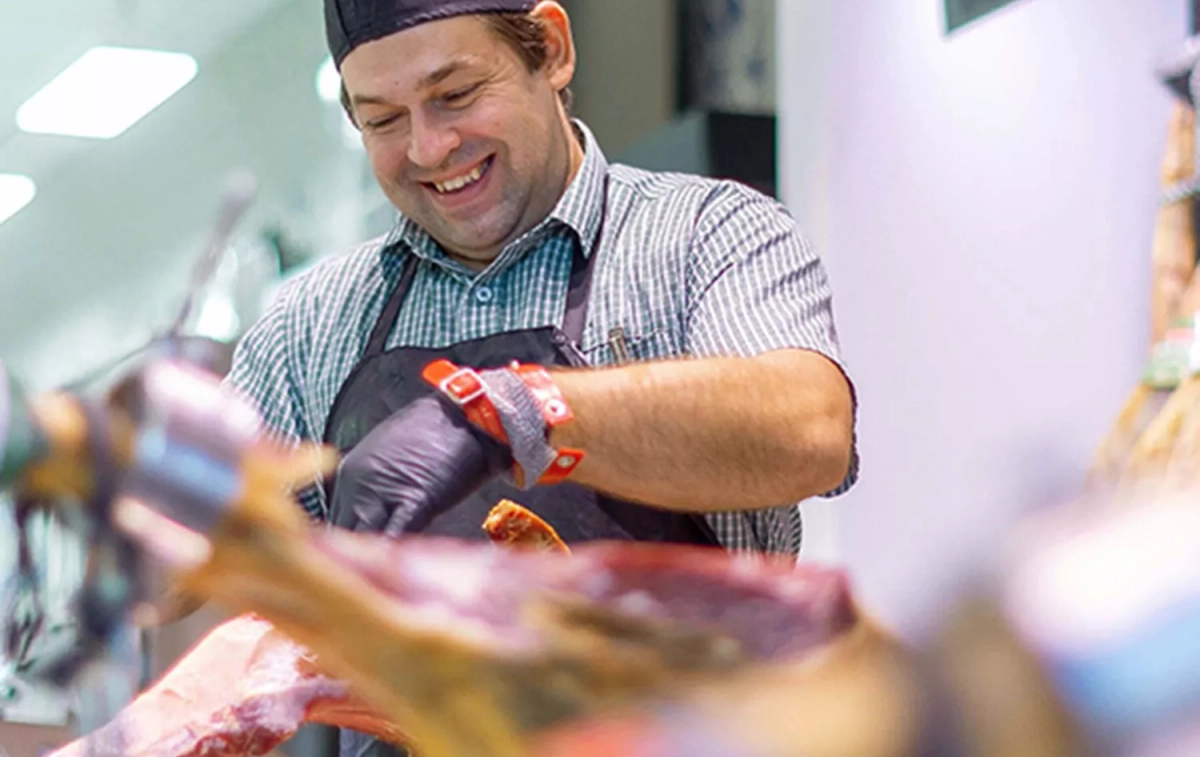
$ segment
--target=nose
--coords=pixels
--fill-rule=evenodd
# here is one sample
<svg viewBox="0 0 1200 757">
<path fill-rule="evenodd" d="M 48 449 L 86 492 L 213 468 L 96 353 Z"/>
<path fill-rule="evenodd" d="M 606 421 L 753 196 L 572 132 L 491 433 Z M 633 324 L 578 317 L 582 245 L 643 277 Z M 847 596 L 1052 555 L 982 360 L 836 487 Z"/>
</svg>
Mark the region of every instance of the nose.
<svg viewBox="0 0 1200 757">
<path fill-rule="evenodd" d="M 414 164 L 422 168 L 433 169 L 444 164 L 452 152 L 461 145 L 461 140 L 456 130 L 449 124 L 441 123 L 436 119 L 418 114 L 411 119 L 408 159 Z"/>
</svg>

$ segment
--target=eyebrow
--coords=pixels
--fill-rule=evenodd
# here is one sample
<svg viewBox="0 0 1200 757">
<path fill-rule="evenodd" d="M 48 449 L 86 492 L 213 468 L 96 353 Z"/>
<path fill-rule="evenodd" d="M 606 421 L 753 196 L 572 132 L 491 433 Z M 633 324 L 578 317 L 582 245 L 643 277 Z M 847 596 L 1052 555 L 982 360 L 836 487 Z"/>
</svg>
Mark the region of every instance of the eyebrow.
<svg viewBox="0 0 1200 757">
<path fill-rule="evenodd" d="M 387 100 L 378 96 L 355 94 L 350 99 L 352 106 L 356 108 L 362 105 L 380 105 L 384 106 L 389 105 Z"/>
<path fill-rule="evenodd" d="M 462 58 L 448 62 L 422 77 L 418 83 L 418 89 L 428 89 L 435 86 L 459 71 L 469 67 L 472 63 L 469 59 Z M 356 108 L 362 105 L 371 105 L 390 106 L 391 104 L 386 98 L 374 95 L 356 94 L 350 98 L 351 105 Z"/>
<path fill-rule="evenodd" d="M 427 89 L 435 86 L 459 71 L 470 66 L 470 61 L 464 58 L 460 58 L 449 62 L 443 65 L 421 78 L 418 84 L 418 89 Z"/>
</svg>

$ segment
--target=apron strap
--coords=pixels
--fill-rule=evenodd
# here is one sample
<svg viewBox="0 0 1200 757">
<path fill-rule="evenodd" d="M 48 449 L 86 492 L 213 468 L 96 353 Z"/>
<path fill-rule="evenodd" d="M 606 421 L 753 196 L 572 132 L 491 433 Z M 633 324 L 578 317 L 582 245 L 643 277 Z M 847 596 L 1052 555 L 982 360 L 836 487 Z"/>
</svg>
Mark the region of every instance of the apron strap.
<svg viewBox="0 0 1200 757">
<path fill-rule="evenodd" d="M 609 209 L 608 202 L 609 179 L 606 172 L 604 179 L 600 212 L 600 220 L 593 239 L 591 255 L 583 255 L 582 245 L 578 246 L 574 254 L 562 330 L 574 345 L 581 349 L 583 334 L 585 329 L 594 264 L 600 253 Z"/>
<path fill-rule="evenodd" d="M 606 175 L 601 210 L 601 218 L 594 240 L 591 254 L 585 257 L 580 246 L 575 249 L 565 308 L 562 330 L 574 345 L 581 345 L 586 322 L 594 263 L 598 256 L 603 236 L 608 207 L 607 195 L 608 179 Z M 371 333 L 363 358 L 381 356 L 386 350 L 386 343 L 396 324 L 400 311 L 415 278 L 420 262 L 416 255 L 410 253 L 404 262 L 400 277 Z"/>
<path fill-rule="evenodd" d="M 570 280 L 566 301 L 563 323 L 563 331 L 575 346 L 581 344 L 587 316 L 594 261 L 598 251 L 594 248 L 591 255 L 585 257 L 581 250 L 577 250 L 574 255 Z"/>
<path fill-rule="evenodd" d="M 402 306 L 415 278 L 419 265 L 418 257 L 410 253 L 404 262 L 399 281 L 394 288 L 387 301 L 381 314 L 372 331 L 363 358 L 382 355 L 386 348 L 386 343 L 395 326 Z"/>
</svg>

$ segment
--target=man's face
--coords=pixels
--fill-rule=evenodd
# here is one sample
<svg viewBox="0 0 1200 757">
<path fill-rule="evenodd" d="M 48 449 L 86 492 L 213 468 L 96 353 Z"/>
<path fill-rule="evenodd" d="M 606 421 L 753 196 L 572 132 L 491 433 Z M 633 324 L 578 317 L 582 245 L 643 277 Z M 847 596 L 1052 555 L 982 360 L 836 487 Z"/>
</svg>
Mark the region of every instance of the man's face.
<svg viewBox="0 0 1200 757">
<path fill-rule="evenodd" d="M 376 177 L 391 202 L 406 216 L 427 230 L 450 254 L 478 267 L 492 261 L 504 245 L 543 221 L 558 201 L 573 168 L 569 131 L 557 94 L 565 73 L 553 64 L 531 73 L 516 52 L 478 17 L 463 16 L 423 24 L 356 48 L 344 60 L 340 71 Z"/>
</svg>

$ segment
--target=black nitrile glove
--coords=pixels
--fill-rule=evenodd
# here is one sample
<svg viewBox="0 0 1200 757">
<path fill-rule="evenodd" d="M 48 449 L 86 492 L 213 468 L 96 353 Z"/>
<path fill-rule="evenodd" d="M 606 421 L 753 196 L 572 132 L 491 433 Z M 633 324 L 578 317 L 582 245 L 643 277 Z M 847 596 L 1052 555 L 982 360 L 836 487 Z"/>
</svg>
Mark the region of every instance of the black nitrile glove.
<svg viewBox="0 0 1200 757">
<path fill-rule="evenodd" d="M 491 478 L 512 468 L 513 462 L 510 449 L 471 424 L 460 409 L 436 392 L 418 399 L 391 416 L 368 434 L 346 455 L 338 471 L 330 510 L 334 525 L 359 531 L 380 532 L 393 536 L 421 531 L 437 516 L 447 511 Z"/>
</svg>

